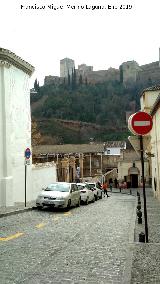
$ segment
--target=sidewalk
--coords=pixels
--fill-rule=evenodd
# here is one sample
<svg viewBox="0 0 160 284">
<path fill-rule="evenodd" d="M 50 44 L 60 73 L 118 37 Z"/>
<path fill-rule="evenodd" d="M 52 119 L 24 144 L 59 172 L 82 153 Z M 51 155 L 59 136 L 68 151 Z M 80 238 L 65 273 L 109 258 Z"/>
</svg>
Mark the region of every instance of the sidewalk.
<svg viewBox="0 0 160 284">
<path fill-rule="evenodd" d="M 27 201 L 26 206 L 25 208 L 25 203 L 21 202 L 17 203 L 15 203 L 15 206 L 4 207 L 0 207 L 0 218 L 2 217 L 11 215 L 24 212 L 30 210 L 32 210 L 36 208 L 35 202 L 33 200 L 32 202 L 28 202 Z"/>
<path fill-rule="evenodd" d="M 139 242 L 139 233 L 145 233 L 144 215 L 143 208 L 144 204 L 143 203 L 143 190 L 141 189 L 137 190 L 140 192 L 142 217 L 142 224 L 138 224 L 138 218 L 136 218 L 135 229 L 135 243 L 133 246 L 132 270 L 131 275 L 131 284 L 151 284 L 153 283 L 160 284 L 160 201 L 154 198 L 153 192 L 151 188 L 146 188 L 146 196 L 148 227 L 148 237 L 149 243 L 143 243 Z M 137 200 L 138 203 L 138 197 Z"/>
</svg>

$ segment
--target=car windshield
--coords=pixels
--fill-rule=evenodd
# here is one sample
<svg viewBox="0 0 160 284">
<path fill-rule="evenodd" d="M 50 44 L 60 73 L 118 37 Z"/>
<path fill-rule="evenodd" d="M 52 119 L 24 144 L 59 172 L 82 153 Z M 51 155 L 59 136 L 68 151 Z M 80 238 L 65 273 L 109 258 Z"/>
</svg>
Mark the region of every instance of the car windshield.
<svg viewBox="0 0 160 284">
<path fill-rule="evenodd" d="M 77 185 L 79 190 L 85 189 L 83 188 L 86 186 L 81 185 Z"/>
<path fill-rule="evenodd" d="M 91 184 L 88 184 L 89 188 L 94 188 L 95 186 L 96 185 L 92 183 L 93 184 L 89 183 Z"/>
<path fill-rule="evenodd" d="M 51 184 L 44 190 L 47 191 L 57 191 L 64 192 L 68 192 L 70 188 L 69 185 L 70 184 L 60 184 L 56 183 L 58 184 Z"/>
</svg>

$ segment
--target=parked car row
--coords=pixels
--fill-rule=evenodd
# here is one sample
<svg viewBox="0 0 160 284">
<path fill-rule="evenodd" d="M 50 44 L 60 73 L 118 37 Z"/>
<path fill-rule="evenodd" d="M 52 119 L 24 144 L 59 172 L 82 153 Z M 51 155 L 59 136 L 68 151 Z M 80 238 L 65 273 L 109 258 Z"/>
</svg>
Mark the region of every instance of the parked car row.
<svg viewBox="0 0 160 284">
<path fill-rule="evenodd" d="M 93 187 L 94 190 L 95 200 L 102 199 L 102 190 L 98 184 L 99 183 L 94 182 L 91 182 L 87 183 L 89 186 L 91 190 Z"/>
<path fill-rule="evenodd" d="M 96 183 L 74 183 L 60 182 L 56 182 L 49 185 L 40 192 L 36 200 L 36 205 L 38 209 L 42 209 L 44 206 L 48 206 L 58 208 L 67 208 L 68 210 L 73 206 L 78 206 L 82 203 L 88 204 L 90 202 L 95 202 L 95 200 L 102 199 L 102 190 L 98 187 Z"/>
</svg>

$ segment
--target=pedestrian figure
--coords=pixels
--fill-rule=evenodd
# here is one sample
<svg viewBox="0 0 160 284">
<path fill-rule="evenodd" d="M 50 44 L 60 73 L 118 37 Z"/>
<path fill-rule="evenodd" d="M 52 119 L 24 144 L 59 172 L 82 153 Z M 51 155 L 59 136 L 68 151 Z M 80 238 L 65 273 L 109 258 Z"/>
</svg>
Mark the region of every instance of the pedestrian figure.
<svg viewBox="0 0 160 284">
<path fill-rule="evenodd" d="M 117 178 L 115 178 L 114 183 L 115 184 L 115 188 L 119 187 L 118 186 L 118 182 Z"/>
<path fill-rule="evenodd" d="M 102 186 L 102 187 L 104 191 L 104 198 L 106 194 L 107 196 L 107 198 L 111 196 L 108 195 L 107 187 L 108 187 L 107 183 L 104 183 Z"/>
<path fill-rule="evenodd" d="M 111 192 L 112 192 L 112 188 L 113 184 L 112 178 L 110 178 L 109 181 L 109 187 Z"/>
<path fill-rule="evenodd" d="M 102 183 L 101 185 L 100 181 L 97 182 L 97 187 L 101 189 L 102 189 Z"/>
</svg>

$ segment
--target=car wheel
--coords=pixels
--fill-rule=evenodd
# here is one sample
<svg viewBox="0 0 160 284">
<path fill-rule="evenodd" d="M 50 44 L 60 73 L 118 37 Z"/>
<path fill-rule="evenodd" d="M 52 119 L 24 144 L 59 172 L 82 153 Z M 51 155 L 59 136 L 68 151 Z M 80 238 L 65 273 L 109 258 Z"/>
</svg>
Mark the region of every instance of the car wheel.
<svg viewBox="0 0 160 284">
<path fill-rule="evenodd" d="M 68 203 L 66 209 L 67 211 L 70 210 L 71 206 L 71 200 L 68 200 Z"/>
<path fill-rule="evenodd" d="M 37 208 L 38 210 L 42 210 L 43 208 L 43 206 L 37 206 Z"/>
<path fill-rule="evenodd" d="M 92 201 L 94 204 L 95 200 L 95 195 Z"/>
<path fill-rule="evenodd" d="M 87 197 L 85 204 L 88 205 L 89 203 L 89 197 Z"/>
<path fill-rule="evenodd" d="M 96 194 L 95 196 L 95 201 L 99 200 L 98 199 L 98 196 Z"/>
</svg>

